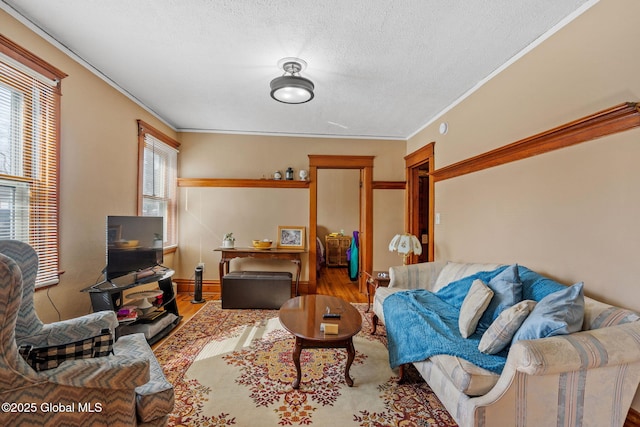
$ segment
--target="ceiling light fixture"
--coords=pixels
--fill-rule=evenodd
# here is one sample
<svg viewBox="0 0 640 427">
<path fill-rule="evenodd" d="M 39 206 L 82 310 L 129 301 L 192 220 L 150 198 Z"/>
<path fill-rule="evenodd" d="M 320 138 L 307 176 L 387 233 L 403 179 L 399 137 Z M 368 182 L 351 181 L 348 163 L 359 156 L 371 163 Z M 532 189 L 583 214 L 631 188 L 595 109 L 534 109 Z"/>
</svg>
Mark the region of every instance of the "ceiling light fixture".
<svg viewBox="0 0 640 427">
<path fill-rule="evenodd" d="M 271 90 L 270 94 L 272 98 L 280 102 L 290 104 L 298 104 L 305 103 L 314 98 L 314 85 L 312 81 L 299 75 L 300 71 L 306 68 L 306 62 L 297 58 L 284 58 L 278 62 L 278 67 L 284 69 L 284 75 L 273 79 L 270 84 Z"/>
</svg>

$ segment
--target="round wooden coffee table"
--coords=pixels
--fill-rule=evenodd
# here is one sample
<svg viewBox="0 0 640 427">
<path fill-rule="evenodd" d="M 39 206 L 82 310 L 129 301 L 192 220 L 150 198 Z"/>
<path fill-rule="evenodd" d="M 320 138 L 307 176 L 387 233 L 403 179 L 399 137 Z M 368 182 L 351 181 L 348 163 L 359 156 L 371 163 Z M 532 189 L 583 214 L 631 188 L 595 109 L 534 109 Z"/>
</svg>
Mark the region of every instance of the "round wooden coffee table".
<svg viewBox="0 0 640 427">
<path fill-rule="evenodd" d="M 303 348 L 346 348 L 348 357 L 345 368 L 345 380 L 348 386 L 352 387 L 353 381 L 349 375 L 349 370 L 355 356 L 355 351 L 352 338 L 361 330 L 362 318 L 357 309 L 347 302 L 336 297 L 321 295 L 306 295 L 290 299 L 283 304 L 279 311 L 279 319 L 284 328 L 296 337 L 293 358 L 297 376 L 293 384 L 294 389 L 299 388 L 301 379 L 300 354 Z M 338 334 L 326 334 L 320 330 L 321 323 L 338 325 Z M 327 306 L 331 313 L 338 313 L 342 316 L 338 319 L 322 318 L 327 311 Z"/>
</svg>

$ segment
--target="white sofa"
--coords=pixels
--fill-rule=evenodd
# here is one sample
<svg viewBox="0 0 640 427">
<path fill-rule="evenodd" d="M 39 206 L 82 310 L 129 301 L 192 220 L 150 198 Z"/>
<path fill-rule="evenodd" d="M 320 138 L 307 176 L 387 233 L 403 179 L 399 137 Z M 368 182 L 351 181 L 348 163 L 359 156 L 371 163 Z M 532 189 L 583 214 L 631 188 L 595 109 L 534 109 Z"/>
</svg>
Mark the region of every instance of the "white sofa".
<svg viewBox="0 0 640 427">
<path fill-rule="evenodd" d="M 539 339 L 517 341 L 509 349 L 505 367 L 499 375 L 476 366 L 462 358 L 446 355 L 437 355 L 413 364 L 460 426 L 622 426 L 640 381 L 640 320 L 635 313 L 585 297 L 585 311 L 582 331 L 570 334 Z M 440 262 L 431 262 L 390 268 L 390 286 L 377 288 L 373 304 L 374 333 L 378 319 L 384 323 L 383 301 L 394 292 L 420 288 L 436 292 L 449 283 L 481 271 L 495 270 L 499 264 L 483 264 Z"/>
</svg>

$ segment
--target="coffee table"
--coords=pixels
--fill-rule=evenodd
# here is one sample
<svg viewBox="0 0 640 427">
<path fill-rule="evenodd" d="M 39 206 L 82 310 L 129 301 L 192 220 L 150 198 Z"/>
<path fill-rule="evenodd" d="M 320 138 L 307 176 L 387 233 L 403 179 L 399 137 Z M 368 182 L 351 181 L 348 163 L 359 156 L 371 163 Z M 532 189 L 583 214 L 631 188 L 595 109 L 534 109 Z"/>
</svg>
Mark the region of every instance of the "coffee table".
<svg viewBox="0 0 640 427">
<path fill-rule="evenodd" d="M 347 352 L 347 360 L 345 368 L 345 381 L 349 387 L 353 386 L 353 381 L 349 374 L 350 367 L 355 357 L 355 351 L 352 338 L 361 330 L 362 318 L 357 309 L 347 302 L 336 297 L 321 295 L 306 295 L 290 299 L 283 304 L 279 311 L 279 319 L 284 328 L 296 337 L 293 355 L 293 361 L 296 368 L 296 379 L 292 385 L 294 389 L 298 389 L 301 381 L 301 375 L 300 356 L 303 348 L 345 348 Z M 326 334 L 320 330 L 320 323 L 338 324 L 338 334 Z M 328 306 L 331 313 L 340 313 L 341 319 L 324 319 L 323 314 L 327 312 Z"/>
</svg>

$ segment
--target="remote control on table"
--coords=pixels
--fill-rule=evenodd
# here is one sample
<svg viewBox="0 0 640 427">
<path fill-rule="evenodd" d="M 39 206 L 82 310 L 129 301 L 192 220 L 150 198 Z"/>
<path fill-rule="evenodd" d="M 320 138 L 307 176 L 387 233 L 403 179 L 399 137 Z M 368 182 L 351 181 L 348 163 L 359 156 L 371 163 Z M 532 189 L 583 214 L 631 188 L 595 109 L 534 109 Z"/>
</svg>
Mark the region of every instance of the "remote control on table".
<svg viewBox="0 0 640 427">
<path fill-rule="evenodd" d="M 342 316 L 338 313 L 324 313 L 323 316 L 323 318 L 331 318 L 338 319 Z"/>
</svg>

